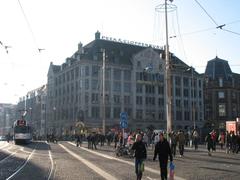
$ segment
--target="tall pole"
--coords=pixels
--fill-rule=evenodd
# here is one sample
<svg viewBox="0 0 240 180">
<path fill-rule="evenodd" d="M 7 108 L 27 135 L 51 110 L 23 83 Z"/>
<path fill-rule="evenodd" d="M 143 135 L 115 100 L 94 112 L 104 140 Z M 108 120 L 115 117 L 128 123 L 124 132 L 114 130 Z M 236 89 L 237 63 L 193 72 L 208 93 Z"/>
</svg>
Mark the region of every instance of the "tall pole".
<svg viewBox="0 0 240 180">
<path fill-rule="evenodd" d="M 103 81 L 102 88 L 103 86 L 102 93 L 102 99 L 103 97 L 102 102 L 103 102 L 102 113 L 102 119 L 103 117 L 102 122 L 103 135 L 105 135 L 105 117 L 106 119 L 105 115 L 106 117 L 105 111 L 106 113 L 105 108 L 106 110 L 105 103 L 105 49 L 101 50 L 103 51 L 103 61 L 102 74 L 103 72 L 102 77 Z"/>
<path fill-rule="evenodd" d="M 167 101 L 166 105 L 167 123 L 167 133 L 169 134 L 172 130 L 172 116 L 171 97 L 171 79 L 170 64 L 169 51 L 168 34 L 168 25 L 167 8 L 167 0 L 165 0 L 165 14 L 166 38 L 165 56 L 166 64 L 166 79 L 165 77 L 166 83 L 166 91 L 167 95 L 166 100 Z"/>
<path fill-rule="evenodd" d="M 195 117 L 195 108 L 194 93 L 194 77 L 193 76 L 194 70 L 192 66 L 191 71 L 192 84 L 191 88 L 192 94 L 192 114 L 193 128 L 195 129 L 196 128 Z"/>
</svg>

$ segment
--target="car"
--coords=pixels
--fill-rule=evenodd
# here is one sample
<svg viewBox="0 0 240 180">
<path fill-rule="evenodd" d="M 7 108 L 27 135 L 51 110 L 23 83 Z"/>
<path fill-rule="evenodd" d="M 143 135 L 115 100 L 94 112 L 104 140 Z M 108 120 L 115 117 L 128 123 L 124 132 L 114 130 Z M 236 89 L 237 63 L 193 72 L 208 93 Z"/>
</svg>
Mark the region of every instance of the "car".
<svg viewBox="0 0 240 180">
<path fill-rule="evenodd" d="M 7 140 L 6 136 L 0 136 L 0 141 L 6 141 Z"/>
</svg>

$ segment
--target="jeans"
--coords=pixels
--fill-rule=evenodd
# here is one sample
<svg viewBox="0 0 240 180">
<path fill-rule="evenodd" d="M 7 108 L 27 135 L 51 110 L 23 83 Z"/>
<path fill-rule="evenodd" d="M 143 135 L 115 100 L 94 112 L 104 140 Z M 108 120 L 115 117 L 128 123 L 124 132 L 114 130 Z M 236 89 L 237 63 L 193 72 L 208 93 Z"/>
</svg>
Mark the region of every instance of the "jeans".
<svg viewBox="0 0 240 180">
<path fill-rule="evenodd" d="M 143 161 L 143 159 L 139 159 L 135 158 L 135 172 L 137 176 L 137 180 L 138 178 L 140 180 L 142 176 L 142 173 L 140 169 L 141 165 Z"/>
</svg>

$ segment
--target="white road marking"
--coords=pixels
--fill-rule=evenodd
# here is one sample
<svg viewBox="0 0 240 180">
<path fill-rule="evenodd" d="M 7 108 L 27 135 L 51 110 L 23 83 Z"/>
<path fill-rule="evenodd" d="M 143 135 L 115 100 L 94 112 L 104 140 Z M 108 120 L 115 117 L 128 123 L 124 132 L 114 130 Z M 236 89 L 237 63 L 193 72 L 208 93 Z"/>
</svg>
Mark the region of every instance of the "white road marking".
<svg viewBox="0 0 240 180">
<path fill-rule="evenodd" d="M 8 159 L 12 156 L 18 152 L 16 151 L 10 154 L 6 157 L 0 161 L 0 163 L 1 163 Z"/>
<path fill-rule="evenodd" d="M 24 164 L 14 173 L 9 177 L 5 180 L 10 180 L 11 179 L 25 167 L 28 162 L 31 158 L 35 151 L 35 148 L 30 155 L 28 157 Z"/>
<path fill-rule="evenodd" d="M 109 159 L 114 160 L 125 163 L 130 165 L 134 166 L 136 165 L 132 162 L 127 161 L 117 158 L 107 155 L 94 151 L 88 149 L 84 147 L 79 147 L 82 149 L 89 152 L 102 157 Z M 160 175 L 160 170 L 156 170 L 145 166 L 144 169 L 155 174 Z M 174 178 L 176 180 L 186 180 L 183 178 L 179 177 L 175 175 Z M 75 144 L 71 142 L 67 142 L 70 144 L 74 146 L 75 146 Z"/>
<path fill-rule="evenodd" d="M 103 177 L 108 180 L 117 180 L 117 178 L 116 178 L 100 168 L 94 165 L 94 164 L 89 161 L 88 161 L 80 156 L 76 154 L 64 146 L 65 145 L 59 144 L 61 147 L 71 155 L 86 165 L 97 173 Z"/>
<path fill-rule="evenodd" d="M 6 143 L 4 142 L 0 147 L 0 149 L 5 150 L 3 149 L 9 145 L 9 143 Z"/>
<path fill-rule="evenodd" d="M 48 178 L 48 180 L 50 180 L 53 170 L 53 165 L 54 167 L 53 163 L 54 165 L 52 155 L 50 150 L 47 152 L 49 153 L 49 157 L 51 162 L 51 168 Z"/>
</svg>

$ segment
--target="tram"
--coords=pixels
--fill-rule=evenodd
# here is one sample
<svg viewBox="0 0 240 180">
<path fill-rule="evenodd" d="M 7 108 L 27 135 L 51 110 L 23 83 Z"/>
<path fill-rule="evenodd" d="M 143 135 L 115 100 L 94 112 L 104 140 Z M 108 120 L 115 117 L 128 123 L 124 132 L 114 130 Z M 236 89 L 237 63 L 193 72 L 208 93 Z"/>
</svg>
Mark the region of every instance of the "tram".
<svg viewBox="0 0 240 180">
<path fill-rule="evenodd" d="M 16 145 L 17 144 L 26 144 L 31 142 L 32 138 L 32 132 L 31 127 L 27 124 L 26 120 L 22 119 L 18 120 L 17 119 L 14 123 L 13 128 L 13 139 Z"/>
</svg>

